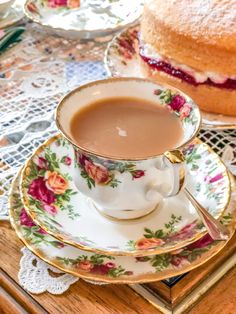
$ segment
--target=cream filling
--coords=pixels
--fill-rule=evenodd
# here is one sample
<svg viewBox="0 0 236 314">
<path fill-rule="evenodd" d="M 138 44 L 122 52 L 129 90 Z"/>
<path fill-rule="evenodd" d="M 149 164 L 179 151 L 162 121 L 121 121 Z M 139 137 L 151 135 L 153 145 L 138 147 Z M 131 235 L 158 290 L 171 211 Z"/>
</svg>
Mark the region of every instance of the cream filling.
<svg viewBox="0 0 236 314">
<path fill-rule="evenodd" d="M 194 69 L 186 65 L 179 63 L 176 61 L 163 56 L 157 53 L 154 47 L 149 44 L 148 44 L 141 42 L 141 46 L 143 50 L 142 54 L 147 57 L 159 61 L 163 61 L 168 63 L 172 66 L 177 69 L 179 69 L 190 75 L 194 78 L 197 83 L 203 83 L 209 79 L 213 82 L 217 84 L 223 84 L 228 79 L 236 80 L 236 75 L 230 76 L 228 76 L 221 74 L 213 72 L 205 71 L 207 72 L 201 72 Z"/>
</svg>

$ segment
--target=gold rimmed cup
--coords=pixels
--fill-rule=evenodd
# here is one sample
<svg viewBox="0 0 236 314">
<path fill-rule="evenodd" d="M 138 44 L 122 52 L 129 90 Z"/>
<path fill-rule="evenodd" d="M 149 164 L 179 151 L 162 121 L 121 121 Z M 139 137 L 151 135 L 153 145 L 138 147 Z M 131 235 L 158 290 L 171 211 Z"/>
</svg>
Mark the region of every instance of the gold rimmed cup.
<svg viewBox="0 0 236 314">
<path fill-rule="evenodd" d="M 66 139 L 73 145 L 77 162 L 78 170 L 74 180 L 78 190 L 93 200 L 97 208 L 106 215 L 119 219 L 132 219 L 144 216 L 151 212 L 161 203 L 164 198 L 178 194 L 184 184 L 185 172 L 185 162 L 181 150 L 197 136 L 201 123 L 201 117 L 200 112 L 197 106 L 189 97 L 178 90 L 168 86 L 162 86 L 148 80 L 136 78 L 112 78 L 108 79 L 92 82 L 75 89 L 63 98 L 56 110 L 56 123 L 59 130 Z M 136 98 L 140 95 L 140 99 L 146 101 L 150 101 L 169 108 L 176 116 L 180 121 L 183 131 L 183 137 L 180 144 L 176 149 L 167 151 L 160 155 L 148 156 L 141 158 L 134 156 L 131 158 L 107 155 L 90 150 L 80 145 L 73 139 L 70 128 L 70 124 L 73 117 L 77 112 L 91 103 L 107 98 L 123 97 Z M 136 181 L 124 171 L 119 171 L 121 165 L 132 167 L 132 172 L 140 174 Z M 83 172 L 88 175 L 92 181 L 91 186 L 81 173 Z M 181 100 L 181 106 L 175 104 Z M 153 175 L 157 176 L 154 183 Z"/>
</svg>

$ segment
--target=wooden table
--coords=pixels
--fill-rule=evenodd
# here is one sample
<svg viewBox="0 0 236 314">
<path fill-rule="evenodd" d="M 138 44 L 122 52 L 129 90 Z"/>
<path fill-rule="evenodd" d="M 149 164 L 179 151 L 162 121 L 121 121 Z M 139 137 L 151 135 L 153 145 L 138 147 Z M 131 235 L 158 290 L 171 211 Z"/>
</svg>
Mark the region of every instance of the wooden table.
<svg viewBox="0 0 236 314">
<path fill-rule="evenodd" d="M 137 294 L 129 287 L 125 285 L 116 285 L 100 286 L 92 285 L 81 280 L 71 286 L 69 290 L 62 295 L 56 296 L 46 293 L 39 295 L 33 295 L 25 291 L 19 286 L 17 277 L 21 255 L 20 249 L 23 245 L 11 228 L 9 222 L 0 222 L 0 313 L 12 314 L 33 313 L 51 313 L 55 314 L 60 313 L 72 313 L 95 314 L 99 313 L 103 314 L 108 313 L 140 313 L 138 314 L 146 313 L 150 314 L 155 313 L 160 313 L 157 309 L 143 298 Z M 191 309 L 189 313 L 194 314 L 219 314 L 232 314 L 236 313 L 236 269 L 234 268 L 218 283 Z"/>
</svg>

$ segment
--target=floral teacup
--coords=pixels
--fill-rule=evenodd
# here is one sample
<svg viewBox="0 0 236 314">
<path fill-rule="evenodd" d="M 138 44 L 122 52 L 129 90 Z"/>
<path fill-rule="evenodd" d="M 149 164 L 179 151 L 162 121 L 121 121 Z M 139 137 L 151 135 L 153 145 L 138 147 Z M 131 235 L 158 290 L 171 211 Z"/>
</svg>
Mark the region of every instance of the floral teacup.
<svg viewBox="0 0 236 314">
<path fill-rule="evenodd" d="M 104 214 L 114 218 L 125 219 L 131 219 L 141 217 L 151 212 L 162 202 L 163 198 L 178 194 L 184 183 L 185 171 L 185 162 L 181 150 L 185 145 L 193 140 L 199 130 L 201 119 L 199 109 L 189 97 L 176 89 L 169 87 L 164 87 L 147 80 L 135 78 L 113 78 L 109 79 L 93 82 L 80 87 L 74 90 L 64 97 L 58 106 L 56 113 L 56 121 L 58 128 L 67 139 L 73 145 L 76 157 L 76 166 L 77 170 L 74 180 L 77 187 L 81 192 L 92 199 L 97 209 Z M 137 98 L 137 94 L 142 99 L 158 103 L 169 108 L 180 120 L 183 130 L 183 138 L 180 146 L 175 150 L 164 152 L 160 155 L 156 156 L 148 156 L 145 158 L 133 158 L 132 160 L 125 158 L 118 158 L 111 156 L 107 156 L 89 151 L 75 143 L 70 132 L 70 122 L 74 115 L 82 108 L 101 99 L 116 97 L 133 97 Z"/>
</svg>

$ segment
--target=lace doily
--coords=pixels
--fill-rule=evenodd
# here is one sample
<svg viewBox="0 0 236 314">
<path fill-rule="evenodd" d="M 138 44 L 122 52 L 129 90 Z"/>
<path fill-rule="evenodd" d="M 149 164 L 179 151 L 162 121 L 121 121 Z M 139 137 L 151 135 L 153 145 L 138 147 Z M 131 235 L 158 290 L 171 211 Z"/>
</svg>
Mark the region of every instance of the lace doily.
<svg viewBox="0 0 236 314">
<path fill-rule="evenodd" d="M 40 294 L 44 292 L 48 292 L 55 295 L 61 294 L 68 290 L 71 285 L 80 279 L 69 274 L 66 274 L 54 267 L 46 263 L 34 255 L 31 251 L 25 247 L 21 249 L 23 255 L 20 261 L 20 269 L 18 275 L 18 279 L 21 286 L 26 290 L 31 293 L 36 294 Z M 83 279 L 83 280 L 92 284 L 98 285 L 102 285 L 106 284 Z"/>
<path fill-rule="evenodd" d="M 23 255 L 20 262 L 20 269 L 18 275 L 19 282 L 22 287 L 26 290 L 30 292 L 35 294 L 39 294 L 47 291 L 52 294 L 61 294 L 67 290 L 70 286 L 72 284 L 80 279 L 70 275 L 62 272 L 54 267 L 47 264 L 38 258 L 25 247 L 21 251 Z"/>
</svg>

